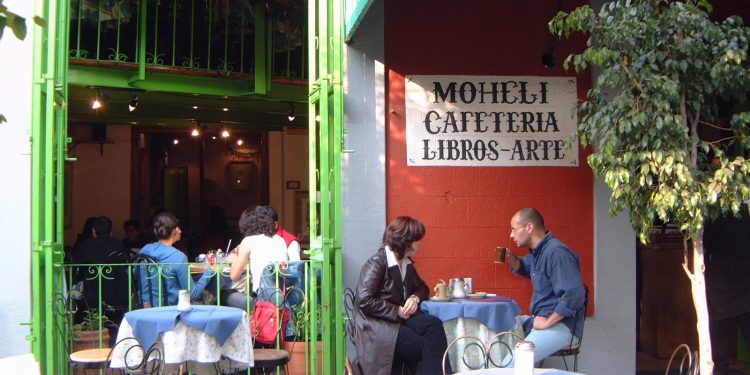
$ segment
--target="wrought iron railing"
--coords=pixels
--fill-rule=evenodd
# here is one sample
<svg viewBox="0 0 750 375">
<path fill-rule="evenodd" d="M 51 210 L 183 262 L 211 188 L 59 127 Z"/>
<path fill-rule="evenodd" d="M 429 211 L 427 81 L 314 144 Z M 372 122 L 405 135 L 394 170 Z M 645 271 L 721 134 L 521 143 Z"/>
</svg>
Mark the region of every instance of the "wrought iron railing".
<svg viewBox="0 0 750 375">
<path fill-rule="evenodd" d="M 142 263 L 129 262 L 109 264 L 62 264 L 66 282 L 65 292 L 58 294 L 52 302 L 58 332 L 70 352 L 74 349 L 73 332 L 76 325 L 86 325 L 89 330 L 98 331 L 99 335 L 90 340 L 91 347 L 108 347 L 114 342 L 117 335 L 116 329 L 126 312 L 144 307 L 139 296 L 145 286 L 139 279 L 150 279 L 158 292 L 158 300 L 162 301 L 166 293 L 165 281 L 169 278 L 175 278 L 174 270 L 179 267 L 192 271 L 187 280 L 190 291 L 206 266 L 202 263 Z M 292 325 L 286 329 L 286 340 L 293 339 L 302 342 L 315 342 L 318 335 L 312 333 L 312 327 L 320 327 L 320 305 L 311 301 L 319 299 L 320 274 L 312 269 L 309 261 L 269 264 L 264 270 L 256 297 L 249 299 L 246 308 L 247 314 L 251 315 L 253 302 L 266 298 L 280 306 L 286 303 L 294 306 L 284 306 L 292 311 Z M 216 271 L 212 276 L 216 281 L 209 284 L 203 291 L 203 296 L 192 302 L 199 304 L 219 304 L 223 293 L 228 289 L 228 264 L 217 263 Z M 285 298 L 279 298 L 293 289 L 297 292 Z M 248 269 L 245 276 L 245 280 L 252 280 Z M 284 342 L 278 337 L 277 343 Z"/>
<path fill-rule="evenodd" d="M 199 72 L 208 72 L 229 75 L 233 73 L 255 74 L 256 33 L 262 33 L 268 44 L 273 76 L 304 79 L 306 74 L 306 3 L 302 0 L 293 0 L 284 2 L 243 0 L 71 0 L 70 5 L 69 55 L 73 64 L 104 63 L 126 66 L 140 63 L 140 53 L 145 53 L 145 62 L 148 67 L 161 68 L 176 68 Z M 259 28 L 256 16 L 256 6 L 264 7 L 263 12 L 267 17 Z"/>
</svg>

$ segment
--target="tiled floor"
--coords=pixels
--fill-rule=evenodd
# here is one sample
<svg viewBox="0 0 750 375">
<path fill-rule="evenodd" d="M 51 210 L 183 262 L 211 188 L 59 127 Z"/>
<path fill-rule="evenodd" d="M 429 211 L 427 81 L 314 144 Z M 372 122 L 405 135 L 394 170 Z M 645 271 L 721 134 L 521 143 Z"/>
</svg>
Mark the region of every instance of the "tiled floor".
<svg viewBox="0 0 750 375">
<path fill-rule="evenodd" d="M 668 359 L 662 359 L 656 358 L 644 352 L 638 351 L 636 353 L 636 368 L 639 373 L 656 373 L 656 370 L 663 374 L 663 372 L 666 368 L 668 363 Z M 750 375 L 750 363 L 735 361 L 731 364 L 731 375 Z M 673 368 L 676 368 L 676 364 L 673 362 Z"/>
</svg>

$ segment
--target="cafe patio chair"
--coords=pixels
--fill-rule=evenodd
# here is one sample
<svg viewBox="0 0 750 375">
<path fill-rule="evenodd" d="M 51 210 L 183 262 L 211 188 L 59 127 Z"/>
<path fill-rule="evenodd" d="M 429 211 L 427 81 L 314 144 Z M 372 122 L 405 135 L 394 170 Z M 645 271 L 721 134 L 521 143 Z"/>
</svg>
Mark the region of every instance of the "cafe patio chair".
<svg viewBox="0 0 750 375">
<path fill-rule="evenodd" d="M 487 368 L 488 358 L 488 351 L 481 339 L 474 336 L 467 335 L 458 337 L 449 343 L 443 355 L 441 364 L 443 375 L 448 375 L 447 365 L 449 358 L 449 354 L 452 348 L 463 341 L 467 342 L 460 356 L 457 360 L 461 360 L 464 365 L 472 371 Z M 472 357 L 472 353 L 480 354 L 481 355 Z M 472 359 L 479 358 L 478 362 Z"/>
<path fill-rule="evenodd" d="M 288 309 L 290 312 L 290 320 L 292 327 L 297 327 L 295 319 L 301 317 L 300 311 L 303 311 L 306 305 L 304 292 L 300 289 L 296 287 L 290 287 L 284 292 L 277 288 L 272 288 L 265 291 L 261 290 L 258 291 L 258 300 L 276 301 L 283 300 L 279 305 L 277 302 L 278 309 Z M 273 346 L 269 347 L 253 348 L 254 365 L 254 369 L 264 374 L 269 374 L 276 373 L 276 369 L 280 367 L 284 368 L 284 374 L 289 374 L 289 370 L 288 365 L 291 358 L 291 353 L 294 343 L 289 351 L 282 348 L 278 349 Z M 285 331 L 280 324 L 276 329 L 277 345 L 282 347 Z M 253 341 L 253 346 L 255 347 L 255 333 L 251 333 Z M 278 293 L 283 293 L 281 297 Z"/>
<path fill-rule="evenodd" d="M 700 371 L 699 364 L 699 356 L 697 351 L 691 351 L 690 347 L 686 344 L 680 344 L 672 353 L 671 355 L 665 371 L 665 375 L 670 375 L 675 374 L 671 369 L 673 361 L 676 358 L 680 351 L 684 351 L 679 364 L 676 374 L 680 375 L 698 375 Z"/>
<path fill-rule="evenodd" d="M 142 308 L 146 302 L 150 303 L 152 307 L 167 306 L 167 290 L 164 278 L 161 273 L 161 267 L 170 267 L 170 265 L 162 265 L 155 259 L 147 255 L 139 254 L 134 257 L 132 269 L 134 290 L 135 296 L 136 306 Z M 142 291 L 149 295 L 147 300 L 142 299 Z M 155 300 L 153 296 L 155 290 L 161 301 Z M 141 276 L 144 276 L 143 281 Z"/>
<path fill-rule="evenodd" d="M 511 363 L 513 359 L 515 341 L 522 342 L 526 340 L 523 337 L 511 331 L 505 331 L 495 334 L 490 340 L 486 350 L 487 360 L 487 367 L 491 366 L 501 368 L 508 367 Z M 508 355 L 501 358 L 499 363 L 495 361 L 492 355 L 493 348 L 500 348 L 504 347 L 508 354 Z M 510 344 L 502 339 L 506 337 L 510 337 Z"/>
<path fill-rule="evenodd" d="M 569 371 L 569 367 L 567 362 L 566 357 L 570 356 L 574 356 L 573 371 L 577 373 L 578 367 L 578 357 L 583 337 L 583 329 L 581 332 L 581 337 L 577 342 L 573 342 L 575 337 L 571 337 L 571 341 L 568 346 L 565 347 L 550 355 L 550 357 L 561 357 L 563 361 L 566 371 Z M 585 328 L 585 322 L 589 297 L 589 288 L 585 283 L 583 286 L 585 291 L 584 304 L 576 314 L 576 318 L 579 314 L 583 314 L 583 322 Z M 540 366 L 545 362 L 542 359 Z M 575 331 L 575 324 L 572 331 Z"/>
</svg>

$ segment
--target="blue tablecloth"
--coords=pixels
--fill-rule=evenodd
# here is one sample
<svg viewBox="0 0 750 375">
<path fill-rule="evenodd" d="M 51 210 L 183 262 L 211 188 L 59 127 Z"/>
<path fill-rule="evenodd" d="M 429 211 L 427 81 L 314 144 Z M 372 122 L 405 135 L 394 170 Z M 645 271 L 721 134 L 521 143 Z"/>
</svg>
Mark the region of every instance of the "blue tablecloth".
<svg viewBox="0 0 750 375">
<path fill-rule="evenodd" d="M 231 334 L 242 319 L 243 310 L 231 307 L 200 305 L 193 305 L 192 310 L 184 312 L 177 311 L 176 306 L 160 307 L 136 310 L 126 313 L 124 317 L 132 328 L 134 336 L 139 340 L 145 349 L 150 348 L 161 333 L 172 330 L 178 321 L 196 329 L 201 330 L 213 337 L 222 345 Z"/>
<path fill-rule="evenodd" d="M 460 318 L 473 318 L 478 320 L 491 329 L 497 331 L 506 331 L 512 329 L 515 323 L 515 317 L 522 311 L 516 302 L 512 300 L 508 302 L 484 302 L 472 301 L 469 299 L 456 299 L 450 302 L 436 302 L 428 300 L 423 301 L 420 305 L 422 311 L 439 318 L 443 321 L 447 321 Z"/>
</svg>

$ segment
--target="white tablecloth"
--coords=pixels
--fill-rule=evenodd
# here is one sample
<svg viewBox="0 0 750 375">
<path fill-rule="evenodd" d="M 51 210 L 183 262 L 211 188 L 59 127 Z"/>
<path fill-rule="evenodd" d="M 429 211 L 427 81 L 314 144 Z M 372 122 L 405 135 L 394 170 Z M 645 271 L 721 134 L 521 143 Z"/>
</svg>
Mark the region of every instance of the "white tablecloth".
<svg viewBox="0 0 750 375">
<path fill-rule="evenodd" d="M 243 318 L 226 341 L 221 347 L 216 339 L 202 331 L 189 326 L 179 321 L 173 330 L 165 332 L 159 337 L 156 344 L 162 352 L 167 369 L 176 368 L 181 364 L 187 364 L 188 370 L 196 374 L 215 374 L 214 364 L 218 362 L 223 370 L 235 369 L 240 370 L 253 366 L 253 351 L 250 337 L 249 320 L 247 314 L 243 312 Z M 110 368 L 125 368 L 125 354 L 135 344 L 135 340 L 127 340 L 114 348 Z M 134 337 L 131 327 L 125 318 L 122 322 L 118 331 L 117 342 L 130 337 Z M 142 353 L 135 349 L 126 354 L 128 363 L 131 367 L 142 360 Z"/>
</svg>

